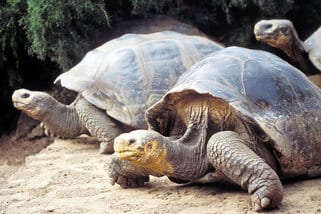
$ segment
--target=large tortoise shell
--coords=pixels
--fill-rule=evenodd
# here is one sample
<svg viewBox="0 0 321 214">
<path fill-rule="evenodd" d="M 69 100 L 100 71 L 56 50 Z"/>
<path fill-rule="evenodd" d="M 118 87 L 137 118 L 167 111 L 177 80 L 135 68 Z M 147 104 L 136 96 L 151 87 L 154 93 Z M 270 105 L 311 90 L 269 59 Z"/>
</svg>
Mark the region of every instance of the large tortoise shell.
<svg viewBox="0 0 321 214">
<path fill-rule="evenodd" d="M 320 89 L 313 85 L 302 72 L 276 56 L 267 52 L 237 47 L 229 47 L 209 55 L 195 65 L 187 72 L 182 75 L 173 88 L 164 95 L 162 99 L 147 110 L 146 115 L 150 128 L 160 132 L 170 129 L 166 123 L 175 109 L 175 103 L 194 92 L 201 96 L 205 94 L 225 101 L 238 114 L 240 118 L 261 128 L 264 133 L 272 139 L 270 143 L 281 162 L 284 171 L 291 170 L 295 173 L 299 172 L 295 167 L 302 169 L 302 165 L 311 165 L 315 161 L 321 161 L 310 158 L 311 163 L 307 163 L 306 157 L 320 157 L 321 145 L 321 96 Z"/>
<path fill-rule="evenodd" d="M 192 65 L 206 55 L 222 48 L 222 46 L 206 38 L 195 36 L 186 35 L 169 31 L 148 34 L 126 34 L 116 39 L 114 39 L 87 53 L 81 62 L 71 69 L 58 77 L 55 82 L 60 82 L 62 86 L 82 94 L 84 98 L 94 105 L 106 111 L 108 115 L 125 124 L 137 128 L 145 128 L 146 126 L 144 115 L 146 109 L 162 97 L 176 82 L 179 76 L 184 72 Z"/>
</svg>

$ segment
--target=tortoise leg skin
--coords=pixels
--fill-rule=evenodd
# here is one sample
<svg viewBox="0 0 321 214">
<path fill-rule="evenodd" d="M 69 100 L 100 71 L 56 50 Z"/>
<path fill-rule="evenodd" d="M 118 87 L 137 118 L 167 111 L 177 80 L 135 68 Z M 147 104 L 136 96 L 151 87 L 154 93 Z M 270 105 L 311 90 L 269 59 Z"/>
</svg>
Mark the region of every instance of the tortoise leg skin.
<svg viewBox="0 0 321 214">
<path fill-rule="evenodd" d="M 307 173 L 307 177 L 312 178 L 318 177 L 321 176 L 321 165 L 315 165 L 317 166 L 313 166 L 309 168 Z"/>
<path fill-rule="evenodd" d="M 230 131 L 224 131 L 214 134 L 209 141 L 207 147 L 207 156 L 209 161 L 215 168 L 217 170 L 221 172 L 231 180 L 245 189 L 252 195 L 251 198 L 253 208 L 257 211 L 261 211 L 264 209 L 272 209 L 280 206 L 283 198 L 283 190 L 281 182 L 277 174 L 269 165 L 252 150 L 247 146 L 245 141 L 241 139 L 237 133 Z"/>
<path fill-rule="evenodd" d="M 107 115 L 105 111 L 97 108 L 88 102 L 84 99 L 79 99 L 76 105 L 77 112 L 81 120 L 87 128 L 90 134 L 98 139 L 100 143 L 100 147 L 99 152 L 102 154 L 109 154 L 114 152 L 113 144 L 114 138 L 123 132 L 122 128 L 111 118 Z"/>
<path fill-rule="evenodd" d="M 198 179 L 192 182 L 203 183 L 233 183 L 233 181 L 232 181 L 221 172 L 220 171 L 217 171 L 213 172 L 209 172 L 203 176 Z"/>
<path fill-rule="evenodd" d="M 142 168 L 135 166 L 131 165 L 129 162 L 119 159 L 116 154 L 113 154 L 112 158 L 108 166 L 108 174 L 111 179 L 111 184 L 114 185 L 115 183 L 119 184 L 122 188 L 126 188 L 143 187 L 145 183 L 149 181 L 149 172 Z"/>
</svg>

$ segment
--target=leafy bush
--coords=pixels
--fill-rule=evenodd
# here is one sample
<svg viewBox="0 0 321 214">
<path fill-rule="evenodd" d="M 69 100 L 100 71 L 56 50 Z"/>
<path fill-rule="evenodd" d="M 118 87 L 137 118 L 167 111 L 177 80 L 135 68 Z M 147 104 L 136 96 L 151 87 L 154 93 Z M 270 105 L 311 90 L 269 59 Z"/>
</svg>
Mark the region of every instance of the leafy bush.
<svg viewBox="0 0 321 214">
<path fill-rule="evenodd" d="M 19 43 L 22 43 L 21 34 L 23 34 L 22 30 L 18 27 L 18 23 L 19 19 L 23 16 L 24 10 L 25 5 L 19 0 L 10 0 L 6 1 L 4 0 L 0 0 L 0 6 L 1 4 L 0 13 L 0 51 L 1 49 L 0 56 L 1 61 L 8 61 L 7 55 L 10 51 L 14 57 L 18 55 L 17 51 L 18 49 Z"/>
<path fill-rule="evenodd" d="M 27 0 L 27 10 L 22 19 L 19 20 L 20 25 L 22 26 L 26 33 L 29 44 L 27 44 L 29 53 L 35 55 L 41 59 L 48 57 L 53 61 L 58 63 L 64 69 L 68 68 L 73 64 L 71 59 L 79 59 L 83 53 L 87 50 L 94 31 L 101 28 L 106 28 L 109 24 L 109 17 L 107 12 L 104 8 L 104 0 L 99 0 L 95 1 L 85 0 L 58 1 L 54 0 Z"/>
</svg>

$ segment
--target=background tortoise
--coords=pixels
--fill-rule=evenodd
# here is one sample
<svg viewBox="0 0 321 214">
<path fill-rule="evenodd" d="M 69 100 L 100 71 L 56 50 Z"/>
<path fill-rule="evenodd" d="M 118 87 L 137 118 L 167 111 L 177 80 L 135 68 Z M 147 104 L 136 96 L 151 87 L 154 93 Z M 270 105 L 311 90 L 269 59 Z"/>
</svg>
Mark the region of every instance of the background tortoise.
<svg viewBox="0 0 321 214">
<path fill-rule="evenodd" d="M 286 53 L 290 57 L 292 61 L 298 63 L 299 67 L 307 74 L 313 74 L 320 73 L 321 69 L 321 27 L 303 42 L 300 39 L 291 21 L 284 19 L 273 19 L 271 20 L 262 20 L 255 24 L 254 31 L 255 36 L 258 41 L 266 43 L 272 46 L 280 49 Z M 312 66 L 311 61 L 313 64 Z"/>
<path fill-rule="evenodd" d="M 231 182 L 239 185 L 250 192 L 253 207 L 256 211 L 277 207 L 282 203 L 283 191 L 280 179 L 299 176 L 308 177 L 321 176 L 321 95 L 320 90 L 311 83 L 302 72 L 276 56 L 267 52 L 235 47 L 223 49 L 208 56 L 193 66 L 190 71 L 181 76 L 174 87 L 159 101 L 147 110 L 146 116 L 151 130 L 138 130 L 118 136 L 115 140 L 115 153 L 109 166 L 109 175 L 112 179 L 112 183 L 117 183 L 124 187 L 131 187 L 140 186 L 148 180 L 148 175 L 161 176 L 168 176 L 171 180 L 179 183 L 186 182 Z"/>
<path fill-rule="evenodd" d="M 125 130 L 130 130 L 134 128 L 146 128 L 146 123 L 144 117 L 145 110 L 160 98 L 167 90 L 173 86 L 180 75 L 195 62 L 211 52 L 221 49 L 221 45 L 202 37 L 196 36 L 190 36 L 173 32 L 168 31 L 150 34 L 127 34 L 110 41 L 87 53 L 81 62 L 67 72 L 60 75 L 55 82 L 59 82 L 63 86 L 80 94 L 71 105 L 63 105 L 49 95 L 43 92 L 31 91 L 24 89 L 17 90 L 13 93 L 12 98 L 15 107 L 32 117 L 43 122 L 44 126 L 56 135 L 63 137 L 75 137 L 83 133 L 89 133 L 101 142 L 100 153 L 109 153 L 113 151 L 113 141 L 115 137 Z"/>
<path fill-rule="evenodd" d="M 99 40 L 103 40 L 108 41 L 129 33 L 136 34 L 143 34 L 159 32 L 164 31 L 172 31 L 184 34 L 191 35 L 196 35 L 208 38 L 209 37 L 194 26 L 186 23 L 181 22 L 171 17 L 164 15 L 150 15 L 146 18 L 134 17 L 127 21 L 123 21 L 112 26 L 111 25 L 111 30 L 108 35 L 104 35 L 104 38 L 99 38 Z M 39 121 L 27 116 L 22 112 L 16 124 L 16 128 L 13 140 L 27 139 L 44 136 L 45 132 L 47 135 L 50 130 L 47 129 L 43 130 L 39 125 Z M 77 92 L 72 91 L 60 86 L 58 83 L 50 88 L 50 94 L 56 99 L 60 102 L 64 104 L 69 104 L 77 97 Z"/>
</svg>

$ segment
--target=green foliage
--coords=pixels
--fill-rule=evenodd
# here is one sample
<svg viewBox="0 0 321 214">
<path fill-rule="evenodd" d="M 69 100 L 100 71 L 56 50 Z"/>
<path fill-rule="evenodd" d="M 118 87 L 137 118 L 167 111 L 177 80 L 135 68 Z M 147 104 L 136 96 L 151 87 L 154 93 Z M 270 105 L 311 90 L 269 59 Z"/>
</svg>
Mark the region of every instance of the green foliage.
<svg viewBox="0 0 321 214">
<path fill-rule="evenodd" d="M 1 83 L 0 87 L 1 91 L 9 89 L 22 82 L 21 76 L 19 74 L 15 69 L 19 66 L 18 60 L 20 51 L 23 41 L 24 36 L 22 31 L 18 26 L 18 21 L 22 16 L 25 4 L 19 0 L 10 0 L 6 1 L 1 1 L 0 18 L 0 63 L 1 79 Z M 4 93 L 9 93 L 7 92 L 1 92 Z"/>
<path fill-rule="evenodd" d="M 0 15 L 0 51 L 1 49 L 0 56 L 0 60 L 3 61 L 7 61 L 7 53 L 10 52 L 14 55 L 13 56 L 17 57 L 18 53 L 17 52 L 19 44 L 21 40 L 21 35 L 22 33 L 18 26 L 18 22 L 22 15 L 25 7 L 25 4 L 19 0 L 7 0 L 9 1 L 2 0 L 0 6 L 1 4 Z"/>
<path fill-rule="evenodd" d="M 28 41 L 28 52 L 35 55 L 41 59 L 51 58 L 50 60 L 58 63 L 64 69 L 68 68 L 73 64 L 72 60 L 81 58 L 80 57 L 88 48 L 91 36 L 93 36 L 95 31 L 100 28 L 106 28 L 109 24 L 109 17 L 104 8 L 104 0 L 99 0 L 95 1 L 91 0 L 72 0 L 68 1 L 54 0 L 27 0 L 27 10 L 22 19 L 18 20 L 21 27 L 22 26 L 26 33 Z"/>
</svg>

